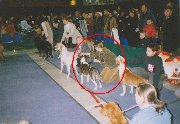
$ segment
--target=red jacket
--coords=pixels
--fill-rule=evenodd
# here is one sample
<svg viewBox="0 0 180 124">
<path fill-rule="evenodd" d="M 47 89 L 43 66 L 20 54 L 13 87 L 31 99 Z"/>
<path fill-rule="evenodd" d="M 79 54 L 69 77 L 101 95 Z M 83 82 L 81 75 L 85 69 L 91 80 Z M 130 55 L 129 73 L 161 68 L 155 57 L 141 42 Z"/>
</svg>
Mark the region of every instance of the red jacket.
<svg viewBox="0 0 180 124">
<path fill-rule="evenodd" d="M 150 38 L 155 38 L 156 36 L 157 31 L 154 25 L 146 25 L 143 30 L 146 34 L 147 37 Z"/>
</svg>

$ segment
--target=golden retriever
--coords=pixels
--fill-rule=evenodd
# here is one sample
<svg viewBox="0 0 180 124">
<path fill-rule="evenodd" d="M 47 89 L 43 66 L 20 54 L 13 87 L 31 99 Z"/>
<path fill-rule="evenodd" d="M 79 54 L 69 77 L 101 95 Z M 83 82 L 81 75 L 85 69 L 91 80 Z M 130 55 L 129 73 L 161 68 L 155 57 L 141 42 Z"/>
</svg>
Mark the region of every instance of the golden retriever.
<svg viewBox="0 0 180 124">
<path fill-rule="evenodd" d="M 128 124 L 128 122 L 125 116 L 124 115 L 124 114 L 118 105 L 114 102 L 109 102 L 104 106 L 105 107 L 101 109 L 101 113 L 105 116 L 108 116 L 110 120 L 109 124 Z"/>
</svg>

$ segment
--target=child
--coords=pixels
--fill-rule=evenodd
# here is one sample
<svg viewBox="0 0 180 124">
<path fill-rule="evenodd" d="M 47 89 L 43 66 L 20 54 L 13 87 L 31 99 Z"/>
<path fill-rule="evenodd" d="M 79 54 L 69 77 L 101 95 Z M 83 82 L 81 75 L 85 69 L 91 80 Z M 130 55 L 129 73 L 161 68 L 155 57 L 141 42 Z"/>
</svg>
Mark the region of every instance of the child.
<svg viewBox="0 0 180 124">
<path fill-rule="evenodd" d="M 143 32 L 140 33 L 140 37 L 141 45 L 142 47 L 146 47 L 150 44 L 155 43 L 157 43 L 157 37 L 156 39 L 157 31 L 155 25 L 153 24 L 153 20 L 150 18 L 148 18 L 146 23 L 148 24 L 143 28 Z"/>
<path fill-rule="evenodd" d="M 151 38 L 156 38 L 156 34 L 157 32 L 156 28 L 153 23 L 152 19 L 148 18 L 150 19 L 147 19 L 147 24 L 143 29 L 144 32 L 146 32 L 146 37 Z"/>
<path fill-rule="evenodd" d="M 156 51 L 158 50 L 158 46 L 155 44 L 149 44 L 147 47 L 146 54 L 143 55 L 138 58 L 133 59 L 131 60 L 127 60 L 127 63 L 130 64 L 141 64 L 143 65 L 143 69 L 142 67 L 136 67 L 132 68 L 132 72 L 133 70 L 135 74 L 136 73 L 141 76 L 150 80 L 148 81 L 150 82 L 154 85 L 157 90 L 161 90 L 163 86 L 162 74 L 163 72 L 163 66 L 162 61 L 160 57 L 156 55 Z"/>
</svg>

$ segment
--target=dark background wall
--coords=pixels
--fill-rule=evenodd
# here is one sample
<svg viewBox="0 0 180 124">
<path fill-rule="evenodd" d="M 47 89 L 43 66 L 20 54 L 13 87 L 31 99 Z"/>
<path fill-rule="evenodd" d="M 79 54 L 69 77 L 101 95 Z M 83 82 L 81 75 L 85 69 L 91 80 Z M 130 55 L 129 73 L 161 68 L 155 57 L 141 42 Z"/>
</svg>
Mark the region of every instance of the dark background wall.
<svg viewBox="0 0 180 124">
<path fill-rule="evenodd" d="M 138 8 L 143 2 L 147 2 L 150 6 L 151 10 L 152 8 L 155 13 L 158 10 L 163 10 L 163 7 L 165 3 L 166 2 L 171 0 L 116 0 L 114 2 L 114 4 L 96 5 L 89 5 L 83 6 L 83 0 L 75 0 L 77 1 L 77 5 L 75 6 L 70 6 L 70 0 L 0 0 L 0 15 L 6 16 L 19 15 L 39 14 L 43 14 L 41 13 L 47 14 L 51 13 L 51 12 L 59 14 L 64 13 L 70 13 L 76 11 L 74 10 L 78 10 L 82 12 L 90 12 L 101 11 L 105 9 L 113 10 L 118 6 L 120 6 L 125 9 L 123 10 L 128 10 L 129 8 L 136 7 Z M 174 1 L 176 4 L 178 8 L 179 6 L 179 0 L 172 0 L 170 1 Z"/>
</svg>

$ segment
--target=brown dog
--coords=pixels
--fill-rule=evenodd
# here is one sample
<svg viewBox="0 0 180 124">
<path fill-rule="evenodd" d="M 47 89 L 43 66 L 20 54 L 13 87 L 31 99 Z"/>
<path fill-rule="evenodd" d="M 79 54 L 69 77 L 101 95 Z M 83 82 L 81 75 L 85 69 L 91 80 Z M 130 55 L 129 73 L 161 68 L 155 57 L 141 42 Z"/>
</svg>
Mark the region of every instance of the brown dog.
<svg viewBox="0 0 180 124">
<path fill-rule="evenodd" d="M 124 72 L 124 76 L 122 80 L 123 91 L 124 92 L 119 95 L 124 96 L 126 92 L 126 85 L 132 86 L 131 87 L 130 93 L 133 93 L 133 87 L 135 87 L 140 84 L 147 83 L 149 82 L 144 78 L 140 76 L 135 74 L 128 69 L 125 70 L 125 61 L 123 57 L 119 56 L 116 58 L 116 64 L 118 64 L 119 76 L 121 80 L 122 77 Z"/>
<path fill-rule="evenodd" d="M 1 42 L 0 43 L 0 58 L 4 58 L 4 53 L 3 55 L 4 49 L 4 48 Z"/>
<path fill-rule="evenodd" d="M 109 124 L 128 124 L 128 122 L 125 116 L 124 115 L 124 114 L 118 105 L 114 102 L 109 102 L 103 107 L 105 108 L 101 109 L 101 113 L 106 116 L 108 116 L 110 120 Z"/>
</svg>

